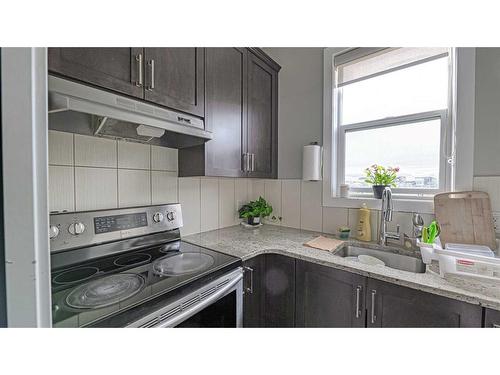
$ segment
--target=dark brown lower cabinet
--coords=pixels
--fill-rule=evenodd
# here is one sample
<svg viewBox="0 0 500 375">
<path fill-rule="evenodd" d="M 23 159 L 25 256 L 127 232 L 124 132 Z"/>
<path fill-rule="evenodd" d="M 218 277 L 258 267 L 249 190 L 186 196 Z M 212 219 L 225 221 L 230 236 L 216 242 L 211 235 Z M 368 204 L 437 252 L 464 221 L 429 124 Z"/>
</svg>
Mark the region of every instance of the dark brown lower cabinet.
<svg viewBox="0 0 500 375">
<path fill-rule="evenodd" d="M 366 296 L 367 316 L 367 327 L 481 327 L 482 315 L 482 308 L 478 306 L 400 286 L 369 278 Z"/>
<path fill-rule="evenodd" d="M 397 285 L 369 278 L 345 271 L 277 254 L 260 255 L 245 262 L 244 327 L 337 327 L 341 328 L 356 327 L 482 327 L 483 308 L 479 306 Z M 486 309 L 484 326 L 489 327 L 500 326 L 500 312 Z"/>
<path fill-rule="evenodd" d="M 290 257 L 274 254 L 264 254 L 256 257 L 244 262 L 245 273 L 244 282 L 244 297 L 243 301 L 244 315 L 243 319 L 244 327 L 294 327 L 295 317 L 295 259 Z"/>
<path fill-rule="evenodd" d="M 296 327 L 365 327 L 365 312 L 364 301 L 366 278 L 352 273 L 304 261 L 297 261 L 296 272 Z"/>
<path fill-rule="evenodd" d="M 265 269 L 262 286 L 264 287 L 264 327 L 294 327 L 295 323 L 295 278 L 296 280 L 295 272 L 296 262 L 294 258 L 276 254 L 267 254 L 264 259 L 265 263 Z"/>
<path fill-rule="evenodd" d="M 485 318 L 484 327 L 487 328 L 500 328 L 500 311 L 489 309 L 485 309 Z"/>
</svg>

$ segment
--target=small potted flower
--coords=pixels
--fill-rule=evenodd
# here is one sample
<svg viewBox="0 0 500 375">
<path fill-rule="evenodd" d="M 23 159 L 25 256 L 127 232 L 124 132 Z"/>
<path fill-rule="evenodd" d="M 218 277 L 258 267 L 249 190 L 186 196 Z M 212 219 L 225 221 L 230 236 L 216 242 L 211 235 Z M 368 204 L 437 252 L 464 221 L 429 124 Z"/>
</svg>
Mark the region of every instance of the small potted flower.
<svg viewBox="0 0 500 375">
<path fill-rule="evenodd" d="M 246 204 L 239 209 L 239 217 L 247 219 L 248 224 L 253 225 L 259 225 L 261 221 L 261 218 L 268 217 L 272 213 L 273 209 L 267 202 L 264 198 L 260 197 L 255 201 L 252 201 Z"/>
<path fill-rule="evenodd" d="M 366 174 L 365 182 L 372 185 L 375 199 L 381 199 L 385 187 L 396 187 L 396 182 L 397 174 L 399 171 L 399 167 L 385 167 L 375 164 L 370 167 L 365 169 L 365 176 Z"/>
</svg>

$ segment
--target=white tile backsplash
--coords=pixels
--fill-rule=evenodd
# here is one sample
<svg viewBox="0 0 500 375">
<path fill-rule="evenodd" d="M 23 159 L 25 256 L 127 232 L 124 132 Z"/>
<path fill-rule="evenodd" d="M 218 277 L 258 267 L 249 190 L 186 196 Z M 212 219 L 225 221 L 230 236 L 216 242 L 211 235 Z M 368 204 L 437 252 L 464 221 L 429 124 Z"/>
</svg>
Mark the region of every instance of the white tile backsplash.
<svg viewBox="0 0 500 375">
<path fill-rule="evenodd" d="M 49 165 L 60 165 L 73 166 L 73 134 L 64 132 L 49 130 L 48 138 L 49 140 Z"/>
<path fill-rule="evenodd" d="M 75 166 L 84 166 L 113 168 L 117 168 L 117 142 L 109 139 L 75 134 L 74 139 Z"/>
<path fill-rule="evenodd" d="M 201 194 L 200 211 L 201 213 L 200 224 L 202 232 L 217 229 L 219 228 L 219 178 L 201 178 Z"/>
<path fill-rule="evenodd" d="M 281 223 L 283 226 L 295 228 L 300 228 L 301 212 L 301 180 L 282 180 L 282 196 L 281 211 L 282 221 Z"/>
<path fill-rule="evenodd" d="M 81 211 L 103 209 L 114 208 L 118 207 L 117 190 L 117 169 L 82 167 L 75 167 L 75 193 L 76 211 Z"/>
<path fill-rule="evenodd" d="M 263 197 L 267 200 L 268 204 L 273 207 L 273 211 L 269 217 L 265 218 L 265 223 L 269 223 L 277 225 L 281 225 L 281 219 L 282 203 L 282 180 L 264 180 L 264 193 Z"/>
<path fill-rule="evenodd" d="M 127 207 L 142 206 L 151 204 L 151 194 L 150 175 L 150 171 L 121 169 L 118 169 L 118 204 L 120 208 Z"/>
<path fill-rule="evenodd" d="M 322 231 L 322 181 L 315 182 L 307 181 L 301 181 L 301 228 L 304 229 L 314 231 Z"/>
<path fill-rule="evenodd" d="M 132 142 L 118 141 L 118 168 L 139 169 L 143 169 L 150 170 L 150 162 L 151 148 L 149 145 Z"/>
<path fill-rule="evenodd" d="M 338 235 L 338 228 L 342 226 L 348 226 L 348 208 L 327 207 L 323 207 L 322 232 Z"/>
<path fill-rule="evenodd" d="M 265 185 L 264 180 L 256 179 L 250 179 L 248 191 L 248 199 L 253 201 L 254 200 L 258 199 L 260 196 L 264 197 L 265 191 Z"/>
<path fill-rule="evenodd" d="M 181 202 L 185 224 L 181 231 L 182 236 L 238 224 L 240 220 L 236 211 L 244 204 L 262 195 L 273 207 L 273 216 L 282 217 L 281 225 L 291 227 L 336 234 L 339 226 L 349 225 L 355 237 L 358 209 L 353 209 L 322 207 L 322 183 L 297 180 L 272 180 L 237 178 L 177 178 L 178 150 L 129 142 L 119 142 L 107 139 L 53 131 L 49 131 L 49 207 L 51 211 L 77 211 Z M 500 176 L 488 177 L 474 177 L 474 189 L 489 192 L 493 210 L 500 211 Z M 400 224 L 402 232 L 411 231 L 411 213 L 395 212 L 390 229 L 395 230 L 395 224 Z M 376 239 L 379 210 L 371 210 L 372 239 Z M 434 215 L 423 215 L 427 226 L 433 219 Z M 274 224 L 280 224 L 278 219 Z"/>
<path fill-rule="evenodd" d="M 487 192 L 490 198 L 491 205 L 493 211 L 500 211 L 500 176 L 478 176 L 474 177 L 473 188 L 476 191 L 480 191 Z"/>
<path fill-rule="evenodd" d="M 249 189 L 250 179 L 241 178 L 237 178 L 236 180 L 235 178 L 235 198 L 236 208 L 237 210 L 243 206 L 243 205 L 249 201 Z"/>
<path fill-rule="evenodd" d="M 178 180 L 176 172 L 151 171 L 152 205 L 160 204 L 173 203 L 178 203 Z"/>
<path fill-rule="evenodd" d="M 178 150 L 176 149 L 169 148 L 157 146 L 151 146 L 151 169 L 155 170 L 172 171 L 178 171 Z"/>
<path fill-rule="evenodd" d="M 178 184 L 179 188 L 178 192 L 179 196 L 179 202 L 182 208 L 183 219 L 184 225 L 181 229 L 181 235 L 187 235 L 201 232 L 201 228 L 200 224 L 201 210 L 200 197 L 201 199 L 200 184 L 200 177 L 189 177 L 187 178 L 179 178 Z"/>
<path fill-rule="evenodd" d="M 236 179 L 230 178 L 220 178 L 219 181 L 219 227 L 225 227 L 237 224 L 238 222 L 238 217 L 235 198 L 235 185 Z"/>
<path fill-rule="evenodd" d="M 49 166 L 49 185 L 51 188 L 49 191 L 49 211 L 75 211 L 74 188 L 74 172 L 73 167 L 63 166 Z"/>
</svg>

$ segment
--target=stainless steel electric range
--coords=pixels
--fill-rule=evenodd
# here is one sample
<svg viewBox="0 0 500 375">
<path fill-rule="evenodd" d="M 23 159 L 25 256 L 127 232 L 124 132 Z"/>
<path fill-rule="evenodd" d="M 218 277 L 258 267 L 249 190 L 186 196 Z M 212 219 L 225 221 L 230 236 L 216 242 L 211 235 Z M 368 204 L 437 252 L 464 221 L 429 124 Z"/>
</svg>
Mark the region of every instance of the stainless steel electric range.
<svg viewBox="0 0 500 375">
<path fill-rule="evenodd" d="M 51 249 L 53 327 L 239 327 L 242 323 L 242 283 L 243 273 L 240 259 L 181 241 L 182 214 L 180 204 L 70 213 L 56 213 L 51 215 L 49 232 Z"/>
</svg>

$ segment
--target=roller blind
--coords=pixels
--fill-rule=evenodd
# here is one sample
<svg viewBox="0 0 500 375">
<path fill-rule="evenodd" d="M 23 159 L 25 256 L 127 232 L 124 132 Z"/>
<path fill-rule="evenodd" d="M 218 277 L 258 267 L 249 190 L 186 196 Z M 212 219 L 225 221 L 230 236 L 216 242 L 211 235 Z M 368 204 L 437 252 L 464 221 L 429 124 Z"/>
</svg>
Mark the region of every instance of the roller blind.
<svg viewBox="0 0 500 375">
<path fill-rule="evenodd" d="M 356 48 L 345 52 L 334 57 L 334 64 L 337 75 L 337 85 L 338 87 L 383 74 L 417 64 L 422 63 L 447 56 L 449 49 L 440 47 L 428 48 Z"/>
</svg>

